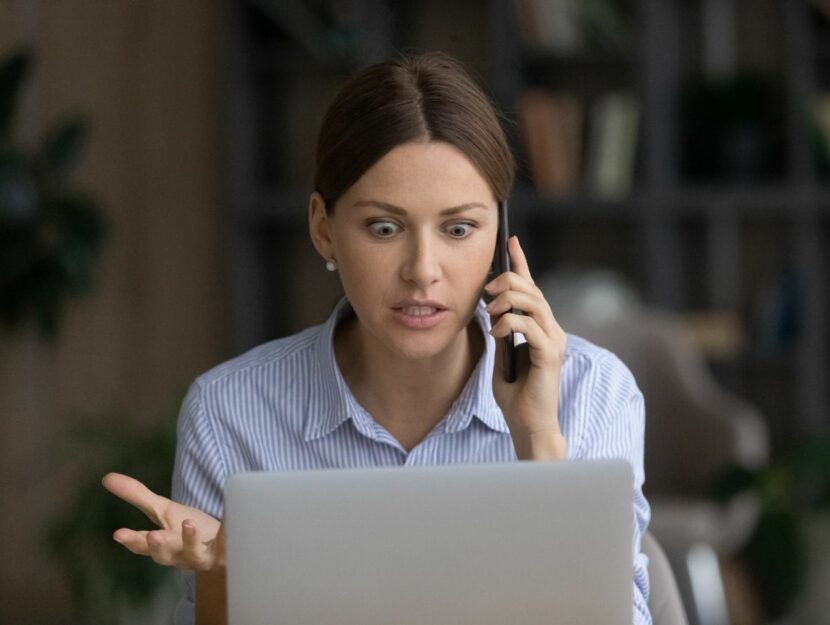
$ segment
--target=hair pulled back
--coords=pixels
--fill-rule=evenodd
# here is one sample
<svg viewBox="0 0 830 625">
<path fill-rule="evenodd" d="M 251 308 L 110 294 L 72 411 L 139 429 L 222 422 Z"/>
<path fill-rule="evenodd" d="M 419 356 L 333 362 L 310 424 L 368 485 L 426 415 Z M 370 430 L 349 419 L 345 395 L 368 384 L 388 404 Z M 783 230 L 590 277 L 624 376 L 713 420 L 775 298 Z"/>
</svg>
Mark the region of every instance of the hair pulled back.
<svg viewBox="0 0 830 625">
<path fill-rule="evenodd" d="M 394 148 L 405 143 L 439 141 L 453 145 L 468 157 L 488 183 L 497 199 L 507 199 L 513 186 L 515 162 L 492 104 L 458 61 L 440 51 L 413 55 L 403 54 L 393 59 L 370 66 L 353 76 L 338 93 L 323 118 L 317 144 L 313 186 L 326 202 L 326 210 L 331 214 L 338 198 L 374 164 Z"/>
</svg>

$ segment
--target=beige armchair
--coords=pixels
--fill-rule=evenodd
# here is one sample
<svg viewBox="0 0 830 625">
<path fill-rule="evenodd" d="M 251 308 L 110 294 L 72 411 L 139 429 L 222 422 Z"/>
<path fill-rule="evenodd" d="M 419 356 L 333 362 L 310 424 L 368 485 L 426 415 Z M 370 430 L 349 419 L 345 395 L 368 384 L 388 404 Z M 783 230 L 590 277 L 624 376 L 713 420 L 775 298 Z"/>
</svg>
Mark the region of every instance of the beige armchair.
<svg viewBox="0 0 830 625">
<path fill-rule="evenodd" d="M 650 584 L 650 594 L 648 604 L 652 617 L 654 625 L 688 625 L 688 623 L 679 590 L 669 562 L 661 546 L 651 533 L 647 532 L 641 539 L 641 550 L 649 559 L 648 569 Z"/>
<path fill-rule="evenodd" d="M 748 539 L 757 515 L 755 501 L 739 499 L 727 507 L 707 498 L 707 492 L 718 472 L 732 463 L 751 468 L 764 463 L 768 457 L 767 429 L 761 414 L 751 404 L 719 387 L 708 369 L 703 355 L 680 320 L 670 314 L 644 310 L 609 320 L 591 323 L 575 319 L 559 320 L 567 331 L 585 338 L 614 352 L 631 369 L 645 398 L 646 418 L 645 473 L 644 491 L 652 506 L 651 531 L 664 547 L 673 566 L 691 625 L 725 625 L 729 622 L 718 562 L 718 557 L 732 553 Z"/>
</svg>

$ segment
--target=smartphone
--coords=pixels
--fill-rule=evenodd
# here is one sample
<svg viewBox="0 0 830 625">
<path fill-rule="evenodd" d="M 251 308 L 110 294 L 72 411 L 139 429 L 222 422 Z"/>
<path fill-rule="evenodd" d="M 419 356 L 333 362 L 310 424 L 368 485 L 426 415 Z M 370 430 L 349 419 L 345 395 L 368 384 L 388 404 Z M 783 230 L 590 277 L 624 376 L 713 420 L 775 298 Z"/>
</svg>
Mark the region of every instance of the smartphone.
<svg viewBox="0 0 830 625">
<path fill-rule="evenodd" d="M 498 230 L 496 246 L 491 273 L 493 278 L 505 272 L 510 271 L 510 261 L 507 243 L 510 236 L 508 221 L 508 200 L 499 200 L 498 205 Z M 517 376 L 517 363 L 514 333 L 510 332 L 508 336 L 503 338 L 504 344 L 503 356 L 504 374 L 505 381 L 511 383 L 515 381 Z M 510 312 L 515 312 L 512 308 Z"/>
</svg>

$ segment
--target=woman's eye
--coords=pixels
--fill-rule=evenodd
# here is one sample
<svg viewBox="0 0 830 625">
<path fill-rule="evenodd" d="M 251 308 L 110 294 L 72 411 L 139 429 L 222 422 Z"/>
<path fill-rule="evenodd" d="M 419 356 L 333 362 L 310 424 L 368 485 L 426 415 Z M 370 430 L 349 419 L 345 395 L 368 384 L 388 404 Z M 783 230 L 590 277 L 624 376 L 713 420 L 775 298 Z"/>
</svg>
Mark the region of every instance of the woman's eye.
<svg viewBox="0 0 830 625">
<path fill-rule="evenodd" d="M 397 232 L 398 226 L 392 222 L 375 222 L 368 225 L 375 235 L 383 238 L 387 238 L 393 235 Z"/>
<path fill-rule="evenodd" d="M 463 238 L 469 234 L 474 228 L 472 224 L 466 223 L 458 223 L 450 226 L 447 229 L 451 236 L 455 238 Z"/>
</svg>

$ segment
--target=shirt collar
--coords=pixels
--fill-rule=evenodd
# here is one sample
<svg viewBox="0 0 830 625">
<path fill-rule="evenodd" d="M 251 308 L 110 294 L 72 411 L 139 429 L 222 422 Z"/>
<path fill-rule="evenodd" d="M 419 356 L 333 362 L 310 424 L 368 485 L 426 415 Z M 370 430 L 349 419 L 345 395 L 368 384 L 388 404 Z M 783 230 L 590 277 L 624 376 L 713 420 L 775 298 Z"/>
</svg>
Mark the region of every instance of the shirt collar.
<svg viewBox="0 0 830 625">
<path fill-rule="evenodd" d="M 328 435 L 350 418 L 357 430 L 371 438 L 376 438 L 380 428 L 357 401 L 343 378 L 336 361 L 333 343 L 335 330 L 339 322 L 355 313 L 344 295 L 337 304 L 327 320 L 320 328 L 315 344 L 317 364 L 311 386 L 310 409 L 305 422 L 304 435 L 306 442 Z M 485 341 L 484 352 L 446 418 L 444 427 L 447 433 L 455 433 L 467 428 L 474 417 L 493 430 L 504 433 L 509 431 L 501 411 L 495 401 L 492 391 L 492 376 L 495 352 L 495 340 L 490 334 L 490 317 L 486 310 L 484 301 L 479 299 L 473 315 L 482 331 Z"/>
</svg>

